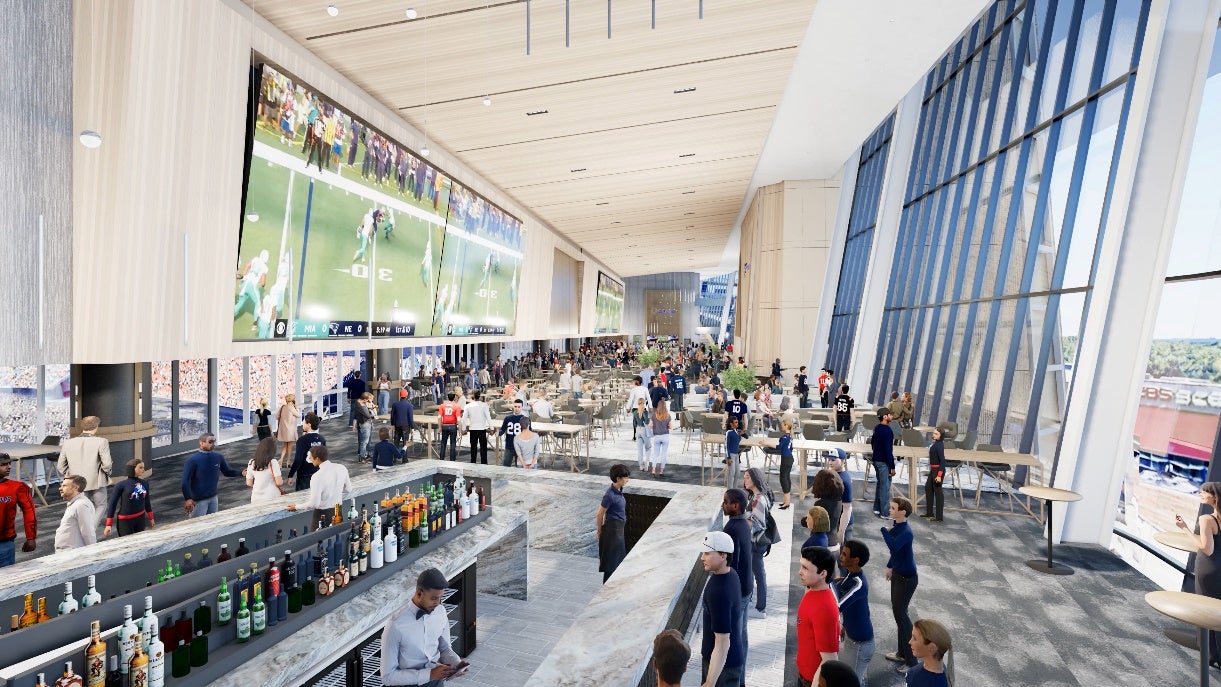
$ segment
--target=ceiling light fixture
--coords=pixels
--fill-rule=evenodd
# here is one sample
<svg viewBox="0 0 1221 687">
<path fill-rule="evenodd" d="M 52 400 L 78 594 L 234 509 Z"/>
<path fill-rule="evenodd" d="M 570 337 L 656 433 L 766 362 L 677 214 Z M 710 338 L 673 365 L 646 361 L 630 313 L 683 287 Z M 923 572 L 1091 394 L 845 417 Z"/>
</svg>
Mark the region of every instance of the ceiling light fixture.
<svg viewBox="0 0 1221 687">
<path fill-rule="evenodd" d="M 696 213 L 694 212 L 686 212 L 685 215 L 693 215 Z"/>
<path fill-rule="evenodd" d="M 334 4 L 327 4 L 326 11 L 329 16 L 334 17 L 339 14 L 339 8 Z"/>
<path fill-rule="evenodd" d="M 680 153 L 679 158 L 685 158 L 694 157 L 696 153 L 689 153 L 687 154 L 681 154 Z"/>
<path fill-rule="evenodd" d="M 409 20 L 415 20 L 418 16 L 418 12 L 412 7 L 408 7 L 405 12 L 406 18 Z"/>
<path fill-rule="evenodd" d="M 539 110 L 528 112 L 527 111 L 526 116 L 534 116 L 538 115 L 547 114 L 549 110 L 543 109 L 544 110 Z"/>
<path fill-rule="evenodd" d="M 98 148 L 102 142 L 102 138 L 100 134 L 91 130 L 85 130 L 79 133 L 79 140 L 82 145 L 87 148 L 92 149 Z"/>
<path fill-rule="evenodd" d="M 430 150 L 427 144 L 425 144 L 420 151 L 421 156 L 427 158 L 430 154 Z"/>
<path fill-rule="evenodd" d="M 682 192 L 683 196 L 684 195 L 694 194 L 696 192 L 693 190 L 689 191 Z"/>
<path fill-rule="evenodd" d="M 608 200 L 607 202 L 599 202 L 595 204 L 598 206 L 608 205 L 609 204 Z"/>
<path fill-rule="evenodd" d="M 483 106 L 491 106 L 492 102 L 492 100 L 489 96 L 485 96 L 482 101 Z"/>
<path fill-rule="evenodd" d="M 696 87 L 685 87 L 673 91 L 674 94 L 683 94 L 693 92 L 697 90 Z"/>
<path fill-rule="evenodd" d="M 251 211 L 246 214 L 246 220 L 253 223 L 259 221 L 260 215 L 255 211 Z"/>
<path fill-rule="evenodd" d="M 571 173 L 575 173 L 587 171 L 587 168 L 576 168 L 570 170 Z"/>
</svg>

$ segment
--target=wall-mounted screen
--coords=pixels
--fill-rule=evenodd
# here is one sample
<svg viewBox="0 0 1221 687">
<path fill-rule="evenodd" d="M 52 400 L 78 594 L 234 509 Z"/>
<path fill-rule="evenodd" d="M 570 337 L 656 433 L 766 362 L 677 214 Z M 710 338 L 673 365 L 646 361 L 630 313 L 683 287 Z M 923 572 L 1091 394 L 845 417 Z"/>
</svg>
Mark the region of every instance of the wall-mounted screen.
<svg viewBox="0 0 1221 687">
<path fill-rule="evenodd" d="M 599 272 L 598 277 L 596 302 L 595 329 L 595 334 L 612 334 L 621 332 L 625 295 L 624 284 L 611 278 L 604 273 Z"/>
<path fill-rule="evenodd" d="M 255 107 L 233 312 L 233 340 L 432 335 L 431 323 L 452 183 L 446 175 L 291 76 L 265 64 L 251 89 Z"/>
<path fill-rule="evenodd" d="M 516 305 L 524 247 L 524 234 L 522 222 L 460 184 L 455 183 L 450 194 L 443 253 L 437 279 L 437 294 L 433 311 L 431 332 L 435 336 L 510 335 L 514 333 Z"/>
</svg>

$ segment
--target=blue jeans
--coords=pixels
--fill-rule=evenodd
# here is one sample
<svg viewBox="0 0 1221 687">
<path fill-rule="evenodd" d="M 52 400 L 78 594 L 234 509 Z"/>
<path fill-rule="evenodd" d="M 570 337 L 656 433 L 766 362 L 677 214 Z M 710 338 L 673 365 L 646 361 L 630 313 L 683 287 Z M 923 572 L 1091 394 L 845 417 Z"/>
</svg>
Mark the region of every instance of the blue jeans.
<svg viewBox="0 0 1221 687">
<path fill-rule="evenodd" d="M 215 495 L 207 499 L 197 500 L 189 518 L 201 517 L 210 514 L 218 513 L 218 497 Z"/>
<path fill-rule="evenodd" d="M 369 444 L 371 440 L 373 423 L 370 421 L 357 425 L 358 433 L 358 438 L 357 451 L 359 459 L 364 459 L 370 455 L 369 448 Z"/>
<path fill-rule="evenodd" d="M 5 567 L 13 565 L 15 562 L 15 540 L 0 542 L 0 567 Z"/>
<path fill-rule="evenodd" d="M 860 680 L 861 687 L 868 687 L 867 670 L 875 652 L 876 642 L 874 638 L 863 642 L 858 642 L 846 637 L 840 644 L 839 660 L 851 666 Z"/>
<path fill-rule="evenodd" d="M 390 402 L 390 394 L 389 390 L 378 390 L 378 398 L 377 402 L 379 411 L 379 415 L 383 415 L 388 414 Z"/>
<path fill-rule="evenodd" d="M 874 461 L 873 464 L 877 479 L 877 487 L 873 504 L 873 510 L 878 513 L 884 516 L 889 516 L 889 508 L 891 484 L 891 477 L 887 463 L 880 461 Z"/>
<path fill-rule="evenodd" d="M 448 442 L 450 449 L 450 456 L 449 460 L 456 461 L 457 457 L 457 452 L 458 430 L 457 425 L 441 425 L 441 438 L 438 453 L 438 459 L 445 459 L 445 450 Z"/>
<path fill-rule="evenodd" d="M 767 602 L 767 584 L 763 553 L 763 548 L 755 544 L 753 553 L 752 564 L 753 575 L 756 582 L 756 601 L 755 608 L 762 613 L 765 610 Z"/>
<path fill-rule="evenodd" d="M 742 600 L 741 609 L 741 631 L 744 659 L 746 658 L 749 648 L 748 631 L 747 633 L 748 621 L 747 615 L 748 609 L 753 601 L 754 594 L 753 593 Z M 740 676 L 740 687 L 745 687 L 745 661 Z"/>
</svg>

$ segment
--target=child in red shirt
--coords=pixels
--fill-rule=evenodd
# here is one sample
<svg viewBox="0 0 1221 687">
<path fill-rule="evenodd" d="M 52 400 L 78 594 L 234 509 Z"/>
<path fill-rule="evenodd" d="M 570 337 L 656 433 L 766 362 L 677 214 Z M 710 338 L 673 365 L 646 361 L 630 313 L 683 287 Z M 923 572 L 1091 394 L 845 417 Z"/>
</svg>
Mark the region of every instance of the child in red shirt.
<svg viewBox="0 0 1221 687">
<path fill-rule="evenodd" d="M 833 572 L 837 559 L 826 547 L 803 547 L 799 573 L 800 580 L 807 590 L 799 606 L 797 616 L 797 649 L 796 662 L 801 685 L 805 687 L 815 684 L 819 668 L 823 662 L 838 659 L 840 631 L 840 618 L 837 600 L 828 582 Z"/>
</svg>

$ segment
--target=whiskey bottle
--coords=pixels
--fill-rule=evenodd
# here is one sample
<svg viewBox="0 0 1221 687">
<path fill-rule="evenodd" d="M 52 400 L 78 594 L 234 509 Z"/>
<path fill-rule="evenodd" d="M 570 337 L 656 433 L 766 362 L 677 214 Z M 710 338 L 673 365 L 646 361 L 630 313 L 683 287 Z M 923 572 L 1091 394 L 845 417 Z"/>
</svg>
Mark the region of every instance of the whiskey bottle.
<svg viewBox="0 0 1221 687">
<path fill-rule="evenodd" d="M 254 585 L 254 602 L 251 611 L 251 630 L 254 635 L 260 635 L 265 631 L 267 624 L 267 612 L 265 603 L 263 601 L 261 585 Z"/>
<path fill-rule="evenodd" d="M 208 637 L 201 632 L 197 631 L 195 636 L 190 645 L 190 663 L 191 667 L 201 667 L 207 664 L 208 660 Z"/>
<path fill-rule="evenodd" d="M 90 627 L 90 642 L 86 650 L 85 661 L 86 676 L 85 683 L 87 687 L 104 687 L 106 681 L 107 653 L 107 643 L 101 639 L 100 621 L 92 621 Z"/>
<path fill-rule="evenodd" d="M 203 548 L 201 551 L 201 558 L 199 562 L 198 568 L 200 569 L 212 566 L 212 561 L 209 557 L 209 549 Z"/>
<path fill-rule="evenodd" d="M 222 577 L 221 587 L 217 599 L 217 621 L 219 625 L 227 625 L 231 620 L 233 611 L 231 594 L 228 588 L 226 577 Z"/>
<path fill-rule="evenodd" d="M 191 572 L 195 569 L 191 552 L 184 553 L 183 561 L 181 564 L 180 569 L 183 574 Z M 177 572 L 179 568 L 175 568 Z"/>
<path fill-rule="evenodd" d="M 46 622 L 50 620 L 50 617 L 47 612 L 46 607 L 46 597 L 39 597 L 37 605 L 38 623 Z"/>
<path fill-rule="evenodd" d="M 352 579 L 359 577 L 360 573 L 360 559 L 357 542 L 349 542 L 348 565 L 348 573 Z"/>
<path fill-rule="evenodd" d="M 315 603 L 318 590 L 317 585 L 314 581 L 311 574 L 307 572 L 306 578 L 300 589 L 300 606 L 310 606 Z"/>
<path fill-rule="evenodd" d="M 389 491 L 385 491 L 383 497 L 380 503 L 380 508 L 384 510 L 390 508 L 392 505 L 392 501 L 389 495 Z"/>
<path fill-rule="evenodd" d="M 78 602 L 74 599 L 72 589 L 72 582 L 64 582 L 64 598 L 59 605 L 58 610 L 58 614 L 62 616 L 77 611 L 79 608 Z"/>
<path fill-rule="evenodd" d="M 217 557 L 216 562 L 219 564 L 227 561 L 233 558 L 228 549 L 227 544 L 221 544 L 221 550 Z"/>
<path fill-rule="evenodd" d="M 359 558 L 360 572 L 363 575 L 367 574 L 369 568 L 370 544 L 368 540 L 362 537 L 362 541 L 357 544 Z"/>
<path fill-rule="evenodd" d="M 45 673 L 37 673 L 35 687 L 49 687 L 45 680 Z"/>
<path fill-rule="evenodd" d="M 124 620 L 118 634 L 120 672 L 125 676 L 128 674 L 131 659 L 134 654 L 136 637 L 140 631 L 132 618 L 132 609 L 131 605 L 125 605 L 123 609 Z"/>
<path fill-rule="evenodd" d="M 165 681 L 164 669 L 165 657 L 165 645 L 159 636 L 155 636 L 148 643 L 148 687 L 164 687 Z"/>
<path fill-rule="evenodd" d="M 123 681 L 123 674 L 120 670 L 119 665 L 119 659 L 118 655 L 110 655 L 110 666 L 109 671 L 106 676 L 105 687 L 122 687 Z"/>
<path fill-rule="evenodd" d="M 24 597 L 24 610 L 19 619 L 19 628 L 26 628 L 38 624 L 38 615 L 34 609 L 34 601 L 33 594 L 26 594 Z"/>
<path fill-rule="evenodd" d="M 320 540 L 313 555 L 313 576 L 320 580 L 323 574 L 324 570 L 328 568 L 329 564 L 329 557 L 325 546 Z"/>
<path fill-rule="evenodd" d="M 195 610 L 193 616 L 193 629 L 197 632 L 203 632 L 205 635 L 211 633 L 212 617 L 211 609 L 205 600 L 201 600 L 199 605 Z"/>
<path fill-rule="evenodd" d="M 137 634 L 135 638 L 135 647 L 133 655 L 130 661 L 127 676 L 128 685 L 132 687 L 143 687 L 148 685 L 148 655 L 144 652 L 142 635 Z"/>
<path fill-rule="evenodd" d="M 239 539 L 238 546 L 234 554 L 235 556 L 240 557 L 246 555 L 250 552 L 246 545 L 246 541 L 244 537 Z"/>
<path fill-rule="evenodd" d="M 102 599 L 101 595 L 97 592 L 95 584 L 95 575 L 87 575 L 87 582 L 88 590 L 81 601 L 82 607 L 89 607 L 101 603 Z"/>
<path fill-rule="evenodd" d="M 246 603 L 246 595 L 244 590 L 239 594 L 238 601 L 239 605 L 236 617 L 236 638 L 239 643 L 243 643 L 249 640 L 251 633 L 251 615 Z"/>
<path fill-rule="evenodd" d="M 63 675 L 54 683 L 54 687 L 83 687 L 83 681 L 82 677 L 74 672 L 71 661 L 66 661 Z"/>
<path fill-rule="evenodd" d="M 302 590 L 297 578 L 299 567 L 292 555 L 291 550 L 285 550 L 285 559 L 281 565 L 281 583 L 285 588 L 285 608 L 287 613 L 299 613 L 302 607 Z"/>
<path fill-rule="evenodd" d="M 316 581 L 316 596 L 323 597 L 330 595 L 330 585 L 332 581 L 328 570 L 324 566 L 321 577 Z"/>
<path fill-rule="evenodd" d="M 171 654 L 171 673 L 173 677 L 178 678 L 184 677 L 190 673 L 190 647 L 186 640 L 180 639 Z M 239 636 L 238 642 L 246 641 Z"/>
<path fill-rule="evenodd" d="M 358 514 L 355 498 L 354 495 L 351 499 L 351 504 L 347 516 L 349 521 L 356 521 Z"/>
<path fill-rule="evenodd" d="M 341 507 L 341 503 L 336 503 L 334 507 L 334 513 L 332 519 L 332 525 L 337 525 L 342 523 Z"/>
</svg>

